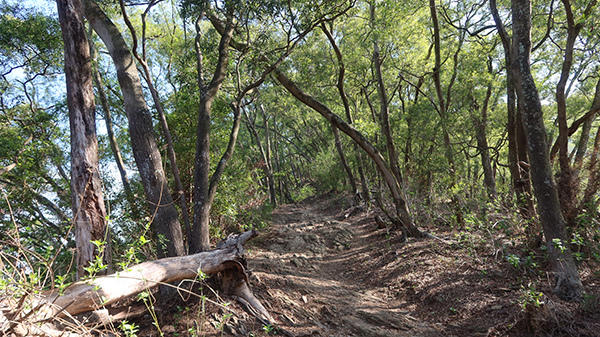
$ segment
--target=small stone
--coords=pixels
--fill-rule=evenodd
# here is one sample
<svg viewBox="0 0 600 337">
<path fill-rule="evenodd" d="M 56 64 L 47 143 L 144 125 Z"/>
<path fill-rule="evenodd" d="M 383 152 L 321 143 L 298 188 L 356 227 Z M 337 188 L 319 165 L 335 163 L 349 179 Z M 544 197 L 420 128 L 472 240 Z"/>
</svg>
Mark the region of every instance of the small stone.
<svg viewBox="0 0 600 337">
<path fill-rule="evenodd" d="M 167 325 L 163 327 L 162 326 L 162 331 L 165 333 L 175 333 L 176 331 L 175 327 L 171 325 Z"/>
</svg>

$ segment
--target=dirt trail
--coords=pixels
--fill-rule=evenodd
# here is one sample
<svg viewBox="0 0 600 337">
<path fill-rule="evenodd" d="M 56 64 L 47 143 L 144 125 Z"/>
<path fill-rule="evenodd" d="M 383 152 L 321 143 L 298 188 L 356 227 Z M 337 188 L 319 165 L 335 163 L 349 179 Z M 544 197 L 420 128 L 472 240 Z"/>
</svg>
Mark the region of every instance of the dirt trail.
<svg viewBox="0 0 600 337">
<path fill-rule="evenodd" d="M 385 336 L 450 337 L 530 337 L 537 331 L 539 336 L 597 336 L 600 329 L 600 275 L 597 263 L 581 265 L 582 275 L 590 300 L 582 305 L 562 302 L 554 297 L 546 276 L 541 251 L 537 271 L 516 267 L 505 261 L 508 253 L 519 254 L 519 249 L 512 250 L 505 230 L 481 231 L 454 228 L 443 221 L 443 213 L 431 221 L 421 221 L 419 227 L 453 243 L 447 244 L 435 240 L 410 238 L 405 243 L 397 233 L 378 228 L 374 220 L 375 211 L 351 206 L 348 198 L 336 193 L 312 198 L 293 205 L 282 205 L 274 211 L 271 225 L 260 230 L 260 235 L 247 243 L 247 258 L 252 290 L 270 312 L 279 327 L 298 337 L 315 336 L 333 337 L 342 336 L 381 337 Z M 214 305 L 202 306 L 183 300 L 172 304 L 173 315 L 163 315 L 163 331 L 169 336 L 267 336 L 262 326 L 240 306 L 233 304 L 235 315 Z M 544 293 L 544 305 L 523 307 L 524 296 L 534 291 Z M 156 336 L 149 319 L 144 319 L 148 333 L 139 336 Z M 505 218 L 500 214 L 489 214 L 489 217 Z"/>
<path fill-rule="evenodd" d="M 380 249 L 381 235 L 373 221 L 373 215 L 357 207 L 348 207 L 346 200 L 321 197 L 298 204 L 281 206 L 274 213 L 272 225 L 250 244 L 248 258 L 250 269 L 254 270 L 251 280 L 255 292 L 283 328 L 298 336 L 437 336 L 441 333 L 435 326 L 422 322 L 411 316 L 410 312 L 402 309 L 402 302 L 389 294 L 389 289 L 375 281 L 365 265 Z"/>
</svg>

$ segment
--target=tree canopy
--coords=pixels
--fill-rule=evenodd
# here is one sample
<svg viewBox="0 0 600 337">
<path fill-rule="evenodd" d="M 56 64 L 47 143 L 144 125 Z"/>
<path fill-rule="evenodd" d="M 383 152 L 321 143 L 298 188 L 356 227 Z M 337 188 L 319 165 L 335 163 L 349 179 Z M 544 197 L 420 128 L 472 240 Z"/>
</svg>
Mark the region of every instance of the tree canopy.
<svg viewBox="0 0 600 337">
<path fill-rule="evenodd" d="M 551 259 L 573 263 L 567 272 L 578 280 L 575 263 L 599 255 L 600 126 L 599 7 L 596 1 L 414 1 L 266 1 L 152 0 L 148 1 L 84 0 L 82 13 L 92 52 L 89 62 L 93 65 L 99 164 L 111 251 L 116 267 L 135 262 L 208 250 L 229 233 L 265 226 L 271 208 L 330 190 L 350 192 L 357 203 L 383 210 L 400 235 L 436 238 L 432 214 L 446 211 L 448 224 L 461 228 L 470 227 L 474 218 L 483 226 L 489 226 L 488 213 L 511 212 L 521 219 L 511 236 L 525 247 L 545 246 Z M 28 263 L 28 273 L 38 273 L 38 279 L 74 280 L 76 268 L 71 266 L 75 245 L 76 215 L 72 206 L 72 153 L 61 24 L 52 0 L 30 7 L 25 3 L 3 0 L 0 4 L 0 238 L 2 245 L 0 267 L 15 271 Z M 580 300 L 582 288 L 566 290 L 557 275 L 556 291 L 563 299 Z M 517 11 L 531 11 L 526 16 L 514 15 Z M 553 206 L 545 203 L 556 192 Z M 591 248 L 582 252 L 580 242 Z M 554 219 L 547 218 L 553 207 Z"/>
</svg>

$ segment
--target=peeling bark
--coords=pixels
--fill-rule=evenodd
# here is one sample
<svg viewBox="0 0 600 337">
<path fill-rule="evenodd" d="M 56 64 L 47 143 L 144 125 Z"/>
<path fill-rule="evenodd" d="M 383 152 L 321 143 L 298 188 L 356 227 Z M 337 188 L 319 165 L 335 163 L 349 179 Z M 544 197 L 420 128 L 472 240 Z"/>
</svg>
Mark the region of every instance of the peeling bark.
<svg viewBox="0 0 600 337">
<path fill-rule="evenodd" d="M 86 274 L 85 269 L 94 261 L 99 251 L 92 241 L 109 242 L 107 227 L 106 214 L 99 171 L 98 144 L 96 133 L 95 116 L 95 106 L 92 79 L 92 72 L 90 51 L 82 15 L 83 10 L 81 0 L 58 0 L 57 4 L 64 45 L 65 69 L 71 138 L 71 197 L 75 228 L 77 277 L 82 279 Z M 106 264 L 110 266 L 110 244 L 104 244 L 105 252 L 103 257 Z"/>
</svg>

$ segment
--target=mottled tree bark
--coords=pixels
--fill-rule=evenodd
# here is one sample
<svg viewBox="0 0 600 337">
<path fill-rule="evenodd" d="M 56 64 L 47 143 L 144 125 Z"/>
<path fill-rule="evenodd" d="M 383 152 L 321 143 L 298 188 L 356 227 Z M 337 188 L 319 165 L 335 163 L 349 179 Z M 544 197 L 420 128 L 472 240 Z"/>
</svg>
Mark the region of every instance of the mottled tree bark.
<svg viewBox="0 0 600 337">
<path fill-rule="evenodd" d="M 83 278 L 87 273 L 84 268 L 89 267 L 99 253 L 98 249 L 103 246 L 105 258 L 110 256 L 110 244 L 106 244 L 109 240 L 107 228 L 106 214 L 99 171 L 98 144 L 96 133 L 95 116 L 95 105 L 92 78 L 92 72 L 90 51 L 82 15 L 82 4 L 80 0 L 58 0 L 57 4 L 64 45 L 65 70 L 67 89 L 67 101 L 69 112 L 71 143 L 71 196 L 73 216 L 75 227 L 77 278 Z M 104 242 L 101 246 L 97 248 L 91 241 Z"/>
<path fill-rule="evenodd" d="M 127 45 L 118 29 L 94 0 L 83 0 L 85 13 L 92 27 L 105 44 L 115 65 L 119 82 L 123 96 L 125 110 L 127 114 L 131 144 L 135 161 L 143 184 L 157 238 L 157 249 L 158 257 L 173 256 L 179 256 L 185 254 L 181 228 L 178 218 L 178 214 L 173 201 L 162 165 L 162 158 L 156 142 L 151 114 L 147 106 L 135 62 Z"/>
<path fill-rule="evenodd" d="M 555 285 L 554 291 L 562 300 L 581 300 L 583 287 L 569 247 L 569 243 L 566 232 L 566 223 L 562 215 L 558 192 L 553 176 L 546 131 L 544 124 L 540 99 L 530 68 L 531 38 L 531 0 L 512 0 L 513 28 L 513 46 L 512 50 L 514 57 L 512 67 L 515 77 L 516 88 L 523 105 L 523 121 L 526 129 L 529 157 L 531 161 L 531 176 L 538 207 L 541 222 L 548 249 L 549 260 L 554 277 Z"/>
<path fill-rule="evenodd" d="M 517 98 L 513 75 L 510 69 L 513 60 L 512 53 L 512 48 L 510 38 L 499 15 L 497 8 L 496 0 L 490 0 L 490 8 L 503 46 L 505 57 L 505 63 L 507 70 L 506 76 L 507 100 L 507 133 L 509 152 L 509 164 L 512 182 L 517 201 L 517 206 L 521 215 L 528 220 L 535 215 L 534 201 L 533 203 L 529 171 L 529 167 L 526 148 L 526 142 L 523 131 L 522 120 L 517 109 Z M 537 232 L 535 226 L 530 225 L 527 230 L 532 235 Z"/>
</svg>

